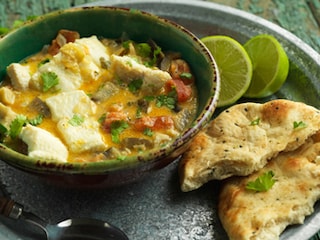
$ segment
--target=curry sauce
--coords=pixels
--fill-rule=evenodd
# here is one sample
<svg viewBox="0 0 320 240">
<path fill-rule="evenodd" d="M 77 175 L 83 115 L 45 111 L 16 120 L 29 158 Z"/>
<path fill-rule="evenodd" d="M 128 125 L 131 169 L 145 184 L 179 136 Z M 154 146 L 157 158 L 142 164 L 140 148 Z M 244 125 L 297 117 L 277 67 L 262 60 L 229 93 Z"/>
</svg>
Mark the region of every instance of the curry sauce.
<svg viewBox="0 0 320 240">
<path fill-rule="evenodd" d="M 138 43 L 128 39 L 113 39 L 99 38 L 95 36 L 80 38 L 79 33 L 61 29 L 50 45 L 44 46 L 43 50 L 19 63 L 14 63 L 7 67 L 7 76 L 2 83 L 0 90 L 0 118 L 2 142 L 16 150 L 35 158 L 50 160 L 78 162 L 101 161 L 118 158 L 124 158 L 173 141 L 185 129 L 190 125 L 195 116 L 197 104 L 197 95 L 194 77 L 188 64 L 177 52 L 165 52 L 152 40 L 145 43 Z"/>
</svg>

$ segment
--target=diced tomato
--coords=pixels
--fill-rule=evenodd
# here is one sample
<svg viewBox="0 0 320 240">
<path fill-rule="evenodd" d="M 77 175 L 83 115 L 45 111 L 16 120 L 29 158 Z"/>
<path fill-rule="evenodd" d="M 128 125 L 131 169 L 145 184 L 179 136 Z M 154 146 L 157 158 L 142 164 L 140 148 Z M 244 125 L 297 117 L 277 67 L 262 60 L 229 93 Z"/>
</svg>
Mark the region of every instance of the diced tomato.
<svg viewBox="0 0 320 240">
<path fill-rule="evenodd" d="M 78 32 L 74 31 L 67 30 L 63 29 L 62 29 L 58 32 L 61 34 L 65 37 L 67 42 L 75 42 L 75 40 L 80 38 L 80 34 Z"/>
<path fill-rule="evenodd" d="M 177 93 L 178 102 L 184 102 L 188 101 L 191 97 L 192 95 L 192 91 L 191 86 L 187 85 L 186 86 L 182 80 L 175 79 L 174 79 L 167 81 L 166 86 L 167 91 L 171 91 L 174 87 Z"/>
<path fill-rule="evenodd" d="M 194 82 L 194 78 L 191 72 L 190 68 L 188 64 L 185 60 L 181 59 L 174 59 L 176 60 L 172 60 L 169 71 L 170 74 L 173 79 L 177 79 L 181 80 L 187 85 L 191 84 Z"/>
<path fill-rule="evenodd" d="M 61 38 L 62 40 L 63 38 L 65 43 L 71 42 L 74 42 L 75 40 L 80 38 L 79 32 L 67 30 L 61 29 L 58 33 L 57 37 L 54 39 L 48 49 L 48 53 L 52 55 L 56 55 L 59 51 L 59 50 L 62 46 L 60 42 L 61 42 Z"/>
<path fill-rule="evenodd" d="M 113 111 L 115 112 L 108 112 L 105 119 L 103 123 L 103 127 L 106 131 L 110 131 L 110 127 L 112 122 L 116 121 L 127 120 L 127 115 L 123 112 Z"/>
<path fill-rule="evenodd" d="M 159 116 L 161 117 L 156 117 L 156 119 L 154 125 L 152 129 L 154 130 L 169 129 L 173 127 L 174 126 L 174 122 L 172 118 L 168 116 Z"/>
<path fill-rule="evenodd" d="M 150 129 L 154 126 L 155 120 L 155 119 L 148 116 L 146 116 L 135 120 L 134 124 L 134 128 L 139 131 L 142 131 L 146 129 L 146 128 L 150 128 Z"/>
<path fill-rule="evenodd" d="M 48 49 L 48 53 L 53 56 L 56 55 L 59 51 L 60 47 L 57 42 L 56 40 L 53 40 L 51 44 Z"/>
<path fill-rule="evenodd" d="M 136 120 L 134 123 L 134 127 L 139 131 L 143 131 L 147 128 L 154 130 L 169 129 L 173 127 L 174 123 L 173 119 L 171 117 L 167 116 L 162 116 L 152 117 L 146 116 Z"/>
<path fill-rule="evenodd" d="M 165 90 L 167 93 L 171 91 L 176 87 L 175 83 L 173 79 L 171 79 L 167 81 L 165 85 Z"/>
</svg>

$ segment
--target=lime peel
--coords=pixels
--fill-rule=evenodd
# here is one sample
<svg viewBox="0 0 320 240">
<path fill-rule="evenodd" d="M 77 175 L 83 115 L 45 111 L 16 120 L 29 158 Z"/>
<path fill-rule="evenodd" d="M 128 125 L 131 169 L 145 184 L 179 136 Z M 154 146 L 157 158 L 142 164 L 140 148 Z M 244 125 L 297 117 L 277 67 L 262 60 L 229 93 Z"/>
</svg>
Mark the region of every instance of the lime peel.
<svg viewBox="0 0 320 240">
<path fill-rule="evenodd" d="M 280 44 L 276 38 L 271 35 L 265 34 L 260 34 L 252 38 L 244 44 L 244 48 L 245 48 L 252 62 L 253 68 L 253 73 L 251 83 L 249 87 L 244 96 L 250 98 L 261 98 L 269 96 L 275 93 L 281 88 L 285 81 L 287 77 L 289 70 L 289 61 L 285 51 Z"/>
<path fill-rule="evenodd" d="M 234 39 L 227 36 L 216 35 L 212 36 L 208 36 L 201 39 L 213 56 L 217 64 L 220 73 L 221 81 L 221 86 L 220 95 L 218 103 L 218 107 L 221 107 L 233 104 L 242 97 L 247 90 L 250 84 L 252 76 L 252 64 L 250 58 L 242 45 Z"/>
</svg>

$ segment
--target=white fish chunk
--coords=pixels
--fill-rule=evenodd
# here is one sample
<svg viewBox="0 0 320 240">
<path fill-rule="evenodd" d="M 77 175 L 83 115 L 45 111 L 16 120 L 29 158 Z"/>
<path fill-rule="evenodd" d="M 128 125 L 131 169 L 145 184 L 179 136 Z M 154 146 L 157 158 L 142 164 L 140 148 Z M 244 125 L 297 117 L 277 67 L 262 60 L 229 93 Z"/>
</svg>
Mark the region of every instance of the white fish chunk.
<svg viewBox="0 0 320 240">
<path fill-rule="evenodd" d="M 83 46 L 86 47 L 94 62 L 97 66 L 101 66 L 101 62 L 100 59 L 102 58 L 106 60 L 107 61 L 109 61 L 110 57 L 108 50 L 98 38 L 94 35 L 86 38 L 76 39 L 75 43 Z"/>
<path fill-rule="evenodd" d="M 84 91 L 80 90 L 74 90 L 76 91 L 64 92 L 48 98 L 45 101 L 49 108 L 52 116 L 52 119 L 57 122 L 62 119 L 66 118 L 71 119 L 74 114 L 79 114 L 83 115 L 88 116 L 96 112 L 96 104 L 86 95 Z"/>
<path fill-rule="evenodd" d="M 143 80 L 143 85 L 142 83 L 141 90 L 146 94 L 153 94 L 159 92 L 160 90 L 171 77 L 168 72 L 157 69 L 148 68 L 142 64 L 138 63 L 137 61 L 132 58 L 128 56 L 123 56 L 111 55 L 111 63 L 112 61 L 111 67 L 115 72 L 116 76 L 118 76 L 122 82 L 130 83 L 131 81 L 140 79 Z"/>
<path fill-rule="evenodd" d="M 21 132 L 19 136 L 23 142 L 25 142 L 28 146 L 28 156 L 39 159 L 46 160 L 58 161 L 62 162 L 66 162 L 68 157 L 68 151 L 65 145 L 61 141 L 61 140 L 45 130 L 29 124 L 23 127 Z"/>
<path fill-rule="evenodd" d="M 64 140 L 67 144 L 71 152 L 78 153 L 89 151 L 104 151 L 107 147 L 102 138 L 99 132 L 99 124 L 97 121 L 90 119 L 85 119 L 85 121 L 79 125 L 73 126 L 70 122 L 70 118 L 64 118 L 58 122 L 57 127 L 62 136 Z"/>
<path fill-rule="evenodd" d="M 38 90 L 41 90 L 42 86 L 41 74 L 48 72 L 52 72 L 56 74 L 59 80 L 58 84 L 54 86 L 52 90 L 65 92 L 66 91 L 71 91 L 79 89 L 84 81 L 93 80 L 98 80 L 101 71 L 99 67 L 101 63 L 96 61 L 97 55 L 96 51 L 106 51 L 106 48 L 100 43 L 104 49 L 99 49 L 96 47 L 89 48 L 89 45 L 84 45 L 85 41 L 82 45 L 81 41 L 76 43 L 68 43 L 61 47 L 59 52 L 47 63 L 41 66 L 32 76 L 31 82 L 31 86 Z M 97 45 L 95 41 L 92 42 Z M 103 52 L 100 54 L 104 56 Z M 88 40 L 88 44 L 91 42 Z M 91 50 L 94 49 L 95 51 Z"/>
<path fill-rule="evenodd" d="M 28 89 L 30 80 L 31 78 L 29 66 L 24 66 L 18 63 L 11 63 L 7 68 L 7 73 L 10 78 L 12 84 L 15 90 L 24 91 Z"/>
<path fill-rule="evenodd" d="M 1 102 L 6 105 L 10 105 L 14 103 L 15 101 L 15 93 L 9 88 L 4 86 L 0 88 L 0 102 Z"/>
<path fill-rule="evenodd" d="M 38 90 L 42 90 L 42 80 L 41 75 L 44 73 L 48 72 L 52 72 L 56 74 L 59 80 L 58 84 L 51 89 L 54 91 L 62 91 L 62 92 L 75 90 L 79 88 L 81 86 L 82 82 L 80 71 L 74 71 L 76 70 L 70 68 L 66 68 L 66 66 L 60 62 L 60 58 L 61 56 L 59 52 L 51 61 L 41 66 L 36 73 L 33 74 L 32 77 L 30 84 L 32 87 Z"/>
<path fill-rule="evenodd" d="M 5 104 L 0 103 L 0 123 L 5 127 L 8 129 L 9 129 L 11 123 L 17 116 L 17 115 L 11 108 L 4 105 Z"/>
</svg>

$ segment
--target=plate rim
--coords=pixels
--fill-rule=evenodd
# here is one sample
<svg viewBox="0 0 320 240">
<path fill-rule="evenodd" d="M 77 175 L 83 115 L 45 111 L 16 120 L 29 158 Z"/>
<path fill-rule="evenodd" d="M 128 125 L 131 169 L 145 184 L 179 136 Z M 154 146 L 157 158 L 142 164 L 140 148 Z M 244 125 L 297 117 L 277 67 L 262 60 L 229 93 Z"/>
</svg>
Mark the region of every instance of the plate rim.
<svg viewBox="0 0 320 240">
<path fill-rule="evenodd" d="M 254 20 L 256 24 L 266 27 L 271 30 L 281 35 L 281 37 L 287 40 L 291 43 L 299 44 L 299 49 L 305 54 L 309 56 L 315 63 L 320 69 L 320 56 L 311 46 L 306 43 L 301 39 L 289 31 L 274 23 L 268 20 L 248 12 L 230 6 L 224 5 L 217 3 L 199 0 L 161 0 L 157 1 L 153 0 L 104 0 L 81 5 L 77 6 L 91 6 L 99 4 L 115 5 L 124 4 L 141 4 L 146 3 L 151 4 L 167 4 L 184 5 L 188 5 L 191 7 L 195 7 L 208 8 L 215 11 L 219 11 L 223 13 L 230 14 L 237 17 L 240 17 L 248 21 Z M 289 239 L 297 237 L 301 237 L 301 231 L 305 231 L 305 229 L 300 229 L 302 230 L 298 230 L 297 235 L 283 236 L 280 239 Z M 313 218 L 309 218 L 304 221 L 308 221 L 317 223 L 320 217 L 319 213 Z M 312 236 L 317 232 L 313 232 L 312 235 L 308 236 L 304 235 L 303 237 L 308 237 Z M 0 227 L 2 225 L 0 222 Z M 306 228 L 306 226 L 303 227 Z"/>
<path fill-rule="evenodd" d="M 273 22 L 262 17 L 256 15 L 252 13 L 230 6 L 204 0 L 140 0 L 101 0 L 98 1 L 81 5 L 79 6 L 106 6 L 110 5 L 115 6 L 119 5 L 132 4 L 161 4 L 182 5 L 192 7 L 199 7 L 212 10 L 217 11 L 238 17 L 262 26 L 268 28 L 269 30 L 278 34 L 283 38 L 296 45 L 298 45 L 301 50 L 312 58 L 315 62 L 320 68 L 320 53 L 319 53 L 303 40 L 288 30 Z"/>
</svg>

